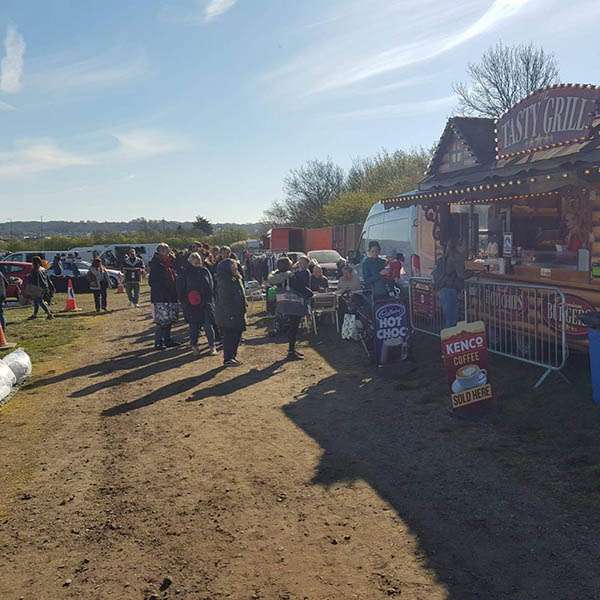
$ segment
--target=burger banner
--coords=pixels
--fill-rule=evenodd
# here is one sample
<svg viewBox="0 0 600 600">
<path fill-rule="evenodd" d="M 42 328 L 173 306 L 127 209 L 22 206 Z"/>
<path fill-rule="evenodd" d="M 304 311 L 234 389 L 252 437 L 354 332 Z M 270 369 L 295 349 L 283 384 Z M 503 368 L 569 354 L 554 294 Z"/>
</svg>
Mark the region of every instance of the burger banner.
<svg viewBox="0 0 600 600">
<path fill-rule="evenodd" d="M 461 322 L 455 327 L 442 330 L 441 336 L 444 361 L 450 392 L 451 407 L 453 411 L 465 411 L 491 405 L 492 401 L 492 386 L 490 381 L 489 366 L 485 328 L 483 321 L 478 321 L 473 323 Z"/>
<path fill-rule="evenodd" d="M 385 300 L 375 304 L 375 347 L 377 364 L 381 365 L 388 361 L 391 352 L 399 347 L 402 361 L 407 357 L 408 343 L 407 313 L 405 305 L 396 301 Z"/>
</svg>

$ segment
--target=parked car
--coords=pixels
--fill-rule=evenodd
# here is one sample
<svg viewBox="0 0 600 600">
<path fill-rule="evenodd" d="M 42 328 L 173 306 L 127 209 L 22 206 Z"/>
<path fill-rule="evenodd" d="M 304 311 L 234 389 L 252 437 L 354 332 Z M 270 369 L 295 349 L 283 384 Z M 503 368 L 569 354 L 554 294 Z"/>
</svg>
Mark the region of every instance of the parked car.
<svg viewBox="0 0 600 600">
<path fill-rule="evenodd" d="M 0 270 L 9 281 L 9 285 L 7 289 L 7 299 L 18 298 L 18 285 L 21 285 L 26 276 L 30 273 L 33 267 L 32 263 L 12 261 L 0 261 Z"/>
<path fill-rule="evenodd" d="M 87 273 L 91 265 L 89 261 L 78 260 L 74 261 L 70 260 L 62 260 L 63 272 L 62 276 L 57 276 L 51 266 L 48 270 L 48 273 L 51 277 L 57 291 L 62 292 L 66 291 L 68 278 L 72 279 L 75 292 L 89 292 L 89 283 L 87 279 Z M 119 283 L 119 278 L 122 274 L 120 271 L 107 269 L 112 288 L 116 288 Z"/>
<path fill-rule="evenodd" d="M 323 269 L 325 277 L 326 276 L 337 280 L 337 265 L 342 257 L 336 250 L 314 250 L 307 253 L 308 257 L 317 261 L 317 262 Z"/>
</svg>

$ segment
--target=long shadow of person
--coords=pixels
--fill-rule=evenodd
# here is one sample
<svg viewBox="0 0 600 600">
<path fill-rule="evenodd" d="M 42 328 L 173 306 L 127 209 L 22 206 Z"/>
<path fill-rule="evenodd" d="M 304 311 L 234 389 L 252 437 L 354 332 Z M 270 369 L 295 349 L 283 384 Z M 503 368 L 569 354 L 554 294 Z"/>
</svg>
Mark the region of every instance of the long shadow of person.
<svg viewBox="0 0 600 600">
<path fill-rule="evenodd" d="M 600 577 L 594 565 L 600 558 L 600 546 L 597 542 L 598 532 L 587 528 L 575 531 L 573 525 L 566 537 L 564 517 L 559 509 L 539 497 L 538 492 L 507 476 L 497 466 L 462 449 L 449 433 L 449 428 L 432 427 L 432 417 L 414 414 L 398 393 L 392 393 L 376 379 L 367 379 L 345 373 L 331 376 L 308 388 L 294 401 L 284 407 L 285 414 L 325 450 L 312 483 L 325 486 L 362 479 L 396 510 L 399 516 L 417 535 L 427 562 L 447 588 L 453 600 L 491 600 L 506 598 L 517 600 L 593 598 L 600 585 Z"/>
<path fill-rule="evenodd" d="M 172 396 L 183 393 L 211 379 L 218 373 L 222 371 L 223 367 L 218 367 L 199 375 L 196 375 L 183 379 L 176 380 L 137 399 L 106 409 L 101 413 L 103 417 L 110 417 L 115 416 L 145 407 Z"/>
<path fill-rule="evenodd" d="M 233 378 L 225 380 L 210 387 L 199 389 L 185 400 L 190 402 L 202 400 L 209 397 L 220 396 L 226 396 L 277 375 L 285 372 L 285 369 L 280 368 L 287 362 L 284 360 L 279 360 L 262 369 L 252 369 Z"/>
</svg>

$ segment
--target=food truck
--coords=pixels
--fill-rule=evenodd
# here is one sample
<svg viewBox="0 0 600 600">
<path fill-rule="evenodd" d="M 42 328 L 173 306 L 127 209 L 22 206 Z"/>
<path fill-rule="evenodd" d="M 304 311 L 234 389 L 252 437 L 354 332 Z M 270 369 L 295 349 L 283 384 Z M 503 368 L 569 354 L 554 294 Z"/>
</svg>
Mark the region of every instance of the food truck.
<svg viewBox="0 0 600 600">
<path fill-rule="evenodd" d="M 512 107 L 498 119 L 463 117 L 453 117 L 448 120 L 425 175 L 416 191 L 381 200 L 386 210 L 420 204 L 431 224 L 439 256 L 448 239 L 461 239 L 467 243 L 469 258 L 466 267 L 478 271 L 482 280 L 534 286 L 551 286 L 561 289 L 565 299 L 564 316 L 567 341 L 570 348 L 586 349 L 587 329 L 579 318 L 584 313 L 600 309 L 600 86 L 584 84 L 558 84 L 532 93 Z M 513 293 L 489 302 L 505 302 L 512 321 L 519 322 L 519 312 L 536 311 L 543 313 L 547 327 L 551 329 L 556 318 L 556 307 L 550 302 L 523 302 L 518 293 Z"/>
</svg>

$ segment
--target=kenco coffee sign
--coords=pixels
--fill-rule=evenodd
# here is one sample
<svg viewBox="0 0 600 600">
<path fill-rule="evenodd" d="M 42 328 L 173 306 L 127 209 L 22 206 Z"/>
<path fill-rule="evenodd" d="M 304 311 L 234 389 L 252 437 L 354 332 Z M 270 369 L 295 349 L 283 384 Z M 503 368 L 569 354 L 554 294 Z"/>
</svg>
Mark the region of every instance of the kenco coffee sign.
<svg viewBox="0 0 600 600">
<path fill-rule="evenodd" d="M 479 321 L 472 323 L 460 323 L 455 327 L 442 330 L 441 335 L 444 361 L 450 392 L 451 406 L 454 411 L 466 410 L 491 404 L 492 400 L 492 389 L 490 381 L 487 345 L 484 322 Z"/>
<path fill-rule="evenodd" d="M 598 112 L 598 102 L 600 98 L 600 89 L 595 86 L 580 87 L 566 85 L 540 91 L 518 103 L 504 115 L 497 122 L 498 156 L 505 157 L 524 151 L 554 146 L 581 140 L 588 137 L 592 116 Z"/>
</svg>

